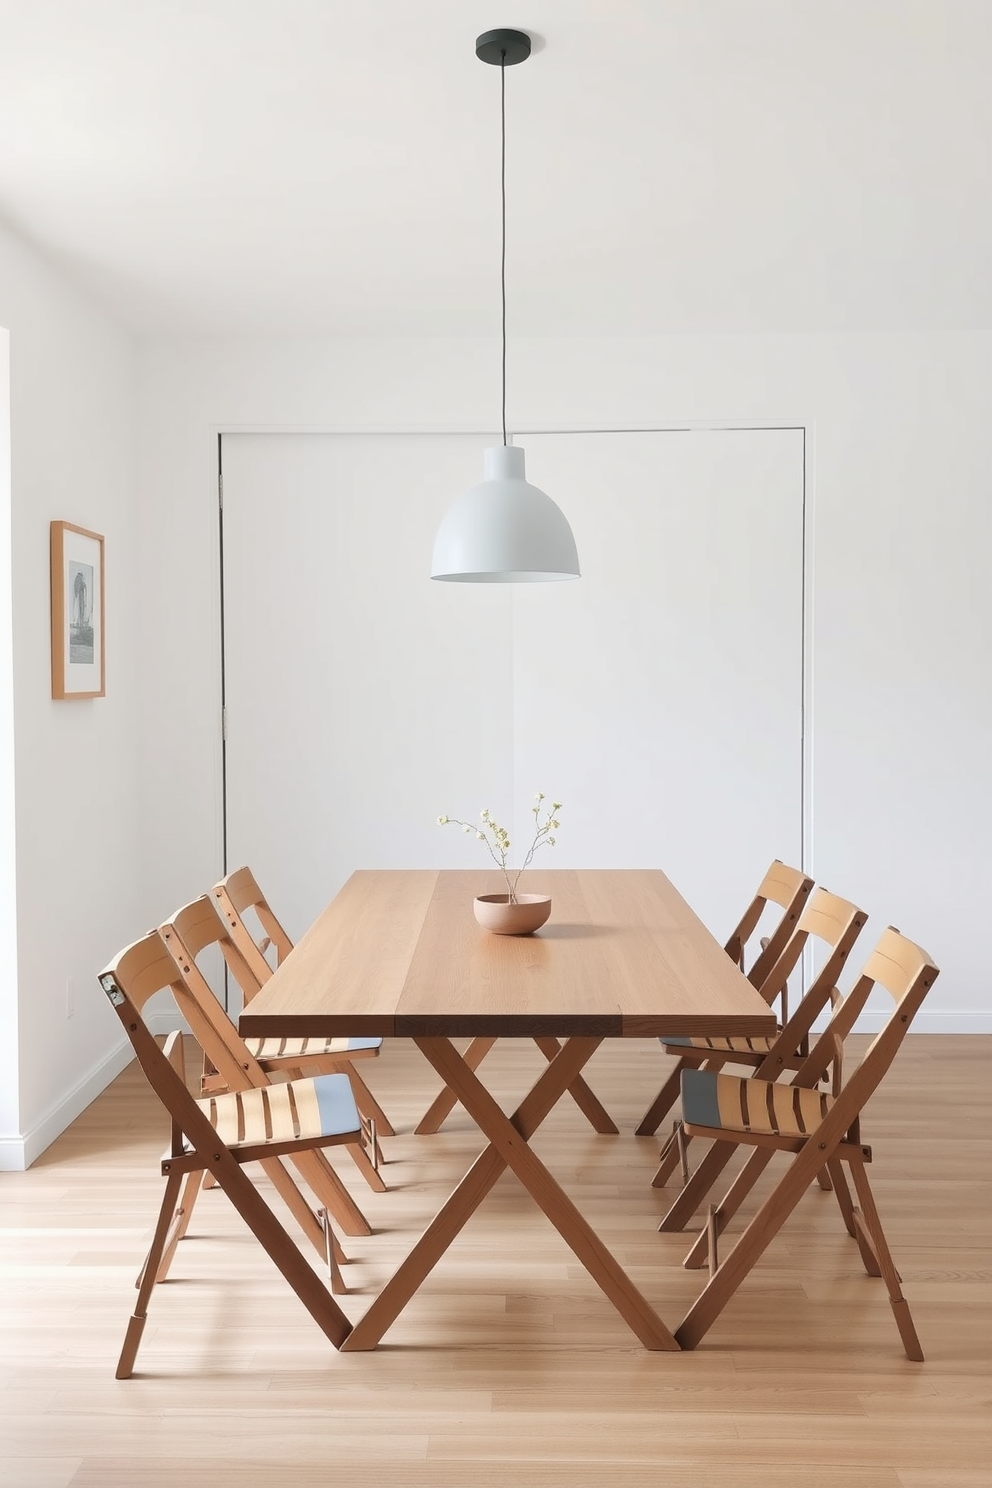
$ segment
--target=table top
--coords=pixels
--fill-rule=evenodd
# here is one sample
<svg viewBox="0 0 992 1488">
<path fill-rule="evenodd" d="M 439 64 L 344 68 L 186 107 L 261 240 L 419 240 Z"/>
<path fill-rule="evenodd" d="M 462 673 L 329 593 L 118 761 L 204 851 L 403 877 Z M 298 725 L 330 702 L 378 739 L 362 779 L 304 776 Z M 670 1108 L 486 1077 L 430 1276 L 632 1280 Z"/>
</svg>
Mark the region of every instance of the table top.
<svg viewBox="0 0 992 1488">
<path fill-rule="evenodd" d="M 477 925 L 472 911 L 475 895 L 506 891 L 499 874 L 466 870 L 362 870 L 352 876 L 241 1015 L 239 1027 L 244 1036 L 545 1036 L 761 1035 L 775 1032 L 774 1014 L 660 870 L 655 870 L 542 870 L 533 876 L 533 892 L 549 892 L 553 899 L 551 919 L 534 936 L 494 936 Z"/>
</svg>

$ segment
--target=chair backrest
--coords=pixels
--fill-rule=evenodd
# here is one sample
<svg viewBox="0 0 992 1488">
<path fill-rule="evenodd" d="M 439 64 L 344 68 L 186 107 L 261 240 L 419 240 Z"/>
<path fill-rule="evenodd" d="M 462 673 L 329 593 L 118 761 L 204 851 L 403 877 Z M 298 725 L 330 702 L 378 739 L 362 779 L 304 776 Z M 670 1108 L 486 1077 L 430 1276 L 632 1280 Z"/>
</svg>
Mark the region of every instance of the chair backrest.
<svg viewBox="0 0 992 1488">
<path fill-rule="evenodd" d="M 99 974 L 98 980 L 124 1026 L 146 1078 L 173 1120 L 173 1152 L 182 1150 L 182 1133 L 200 1149 L 214 1140 L 213 1129 L 186 1084 L 183 1074 L 181 1034 L 171 1034 L 163 1050 L 141 1016 L 144 1005 L 157 992 L 168 989 L 173 993 L 178 1006 L 182 1006 L 184 987 L 182 974 L 158 930 L 154 930 L 125 949 Z M 175 1063 L 171 1056 L 175 1048 Z"/>
<path fill-rule="evenodd" d="M 753 899 L 725 945 L 726 951 L 742 969 L 755 987 L 761 987 L 788 943 L 813 887 L 814 880 L 800 870 L 791 867 L 775 859 L 760 884 Z M 749 968 L 745 967 L 745 952 L 749 941 L 758 926 L 766 907 L 770 903 L 780 906 L 784 912 Z"/>
<path fill-rule="evenodd" d="M 175 960 L 179 976 L 173 991 L 178 1005 L 206 1054 L 233 1092 L 270 1083 L 257 1061 L 249 1052 L 234 1024 L 213 992 L 195 960 L 206 947 L 217 944 L 246 994 L 249 985 L 257 992 L 258 985 L 233 942 L 212 895 L 204 895 L 181 909 L 159 927 L 159 933 L 166 948 Z"/>
<path fill-rule="evenodd" d="M 229 874 L 213 887 L 211 894 L 224 921 L 230 938 L 243 962 L 248 968 L 256 986 L 242 989 L 246 1003 L 273 972 L 264 952 L 270 944 L 275 948 L 277 965 L 281 964 L 293 946 L 293 942 L 271 909 L 250 869 L 243 867 Z M 244 917 L 246 913 L 254 913 L 264 933 L 261 943 L 257 941 Z"/>
<path fill-rule="evenodd" d="M 847 996 L 838 998 L 826 1029 L 821 1033 L 791 1083 L 812 1086 L 823 1075 L 834 1058 L 836 1047 L 847 1037 L 875 987 L 886 989 L 894 1001 L 893 1012 L 871 1043 L 853 1075 L 846 1080 L 836 1096 L 830 1117 L 839 1109 L 841 1114 L 830 1122 L 844 1131 L 852 1126 L 889 1067 L 918 1010 L 940 972 L 926 951 L 889 926 L 868 958 L 862 972 Z"/>
<path fill-rule="evenodd" d="M 836 984 L 850 951 L 867 921 L 867 915 L 852 903 L 830 893 L 826 889 L 817 888 L 802 913 L 788 941 L 758 989 L 770 1006 L 782 992 L 810 937 L 819 940 L 829 949 L 826 961 L 784 1026 L 782 1044 L 798 1048 L 823 1010 L 839 996 Z M 794 1035 L 794 1040 L 783 1037 L 787 1033 Z"/>
</svg>

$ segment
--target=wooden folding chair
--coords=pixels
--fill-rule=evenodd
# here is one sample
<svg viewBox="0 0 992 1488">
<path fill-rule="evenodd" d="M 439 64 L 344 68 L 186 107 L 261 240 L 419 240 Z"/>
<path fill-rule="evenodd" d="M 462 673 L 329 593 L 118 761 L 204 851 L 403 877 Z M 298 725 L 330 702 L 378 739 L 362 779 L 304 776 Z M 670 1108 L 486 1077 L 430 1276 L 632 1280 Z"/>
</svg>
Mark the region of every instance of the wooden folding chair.
<svg viewBox="0 0 992 1488">
<path fill-rule="evenodd" d="M 780 1023 L 786 1022 L 788 1017 L 787 977 L 777 986 L 769 985 L 769 976 L 789 941 L 796 923 L 806 904 L 815 881 L 801 871 L 775 860 L 763 878 L 753 899 L 725 945 L 726 951 L 745 972 L 749 981 L 765 995 L 770 1006 L 780 999 Z M 654 1100 L 635 1129 L 637 1135 L 653 1135 L 678 1099 L 682 1069 L 702 1062 L 682 1052 L 694 1042 L 680 1037 L 661 1040 L 665 1052 L 677 1055 L 677 1063 Z M 749 942 L 757 929 L 767 904 L 779 905 L 784 911 L 770 935 L 762 938 L 760 951 L 747 968 L 746 961 Z"/>
<path fill-rule="evenodd" d="M 710 1207 L 706 1229 L 685 1260 L 689 1268 L 709 1263 L 709 1281 L 674 1335 L 684 1349 L 697 1345 L 819 1173 L 827 1172 L 848 1232 L 856 1239 L 867 1274 L 884 1278 L 895 1320 L 908 1358 L 920 1362 L 924 1356 L 881 1224 L 865 1168 L 873 1153 L 861 1140 L 859 1118 L 887 1070 L 939 971 L 927 953 L 890 927 L 884 932 L 852 991 L 838 1002 L 827 1027 L 789 1084 L 705 1070 L 685 1070 L 682 1079 L 682 1104 L 687 1133 L 711 1138 L 718 1147 L 754 1149 L 722 1203 Z M 887 989 L 896 1007 L 859 1066 L 834 1096 L 816 1089 L 875 986 Z M 722 1263 L 718 1256 L 718 1237 L 777 1150 L 793 1154 L 790 1165 Z M 854 1205 L 843 1169 L 849 1167 L 859 1205 Z"/>
<path fill-rule="evenodd" d="M 238 954 L 238 962 L 227 961 L 240 985 L 246 1004 L 271 974 L 272 968 L 265 954 L 270 946 L 275 950 L 276 964 L 280 965 L 294 945 L 269 905 L 248 866 L 228 874 L 210 892 Z M 392 1124 L 354 1066 L 356 1061 L 379 1056 L 383 1040 L 379 1037 L 338 1037 L 285 1040 L 273 1038 L 247 1040 L 248 1049 L 266 1072 L 342 1072 L 348 1075 L 358 1107 L 374 1123 L 378 1134 L 387 1137 L 395 1135 Z M 254 913 L 263 932 L 257 941 L 244 915 Z M 245 968 L 250 973 L 246 985 L 241 976 Z"/>
<path fill-rule="evenodd" d="M 184 986 L 183 975 L 157 930 L 123 950 L 99 976 L 100 983 L 121 1020 L 145 1074 L 172 1120 L 171 1143 L 161 1162 L 166 1186 L 151 1245 L 137 1283 L 138 1295 L 117 1366 L 116 1378 L 131 1377 L 155 1284 L 167 1276 L 178 1242 L 185 1236 L 202 1178 L 208 1172 L 222 1188 L 325 1334 L 339 1348 L 351 1330 L 351 1324 L 242 1167 L 257 1159 L 330 1269 L 333 1289 L 340 1289 L 339 1263 L 344 1258 L 324 1208 L 314 1213 L 279 1159 L 287 1156 L 305 1173 L 308 1182 L 321 1182 L 324 1147 L 362 1142 L 361 1122 L 347 1079 L 337 1074 L 195 1100 L 186 1084 L 181 1033 L 170 1034 L 162 1050 L 142 1019 L 142 1007 L 153 994 L 168 987 L 179 1000 Z"/>
<path fill-rule="evenodd" d="M 207 947 L 218 945 L 241 985 L 251 982 L 251 975 L 229 934 L 213 896 L 205 895 L 179 910 L 158 928 L 184 975 L 177 1002 L 216 1071 L 205 1078 L 202 1093 L 260 1088 L 278 1083 L 283 1075 L 306 1076 L 340 1073 L 339 1062 L 323 1054 L 308 1058 L 305 1053 L 292 1054 L 288 1059 L 268 1061 L 277 1068 L 268 1070 L 254 1055 L 211 990 L 196 962 Z M 346 1148 L 371 1188 L 380 1193 L 386 1188 L 378 1169 L 379 1151 L 374 1122 L 360 1113 L 364 1138 Z M 369 1233 L 367 1223 L 331 1168 L 328 1182 L 341 1192 L 324 1200 L 334 1213 L 334 1201 L 345 1202 L 345 1221 L 361 1223 L 360 1233 Z M 272 1040 L 254 1042 L 278 1044 L 327 1043 L 322 1040 Z"/>
<path fill-rule="evenodd" d="M 680 1073 L 690 1068 L 717 1070 L 728 1064 L 751 1066 L 758 1077 L 768 1079 L 796 1069 L 809 1052 L 809 1035 L 815 1020 L 837 996 L 836 984 L 850 952 L 868 917 L 853 904 L 821 888 L 816 890 L 760 988 L 771 1005 L 775 1002 L 778 988 L 784 987 L 810 938 L 822 942 L 829 954 L 795 1011 L 773 1035 L 756 1038 L 690 1038 L 665 1041 L 666 1051 L 680 1051 Z M 684 1183 L 689 1184 L 686 1154 L 689 1139 L 682 1121 L 677 1120 L 652 1181 L 654 1187 L 663 1187 L 680 1164 Z M 719 1171 L 718 1157 L 707 1153 L 704 1174 L 674 1202 L 660 1225 L 660 1229 L 680 1229 L 694 1211 L 693 1197 L 703 1183 L 708 1188 Z M 840 1085 L 842 1048 L 837 1047 L 834 1082 Z"/>
</svg>

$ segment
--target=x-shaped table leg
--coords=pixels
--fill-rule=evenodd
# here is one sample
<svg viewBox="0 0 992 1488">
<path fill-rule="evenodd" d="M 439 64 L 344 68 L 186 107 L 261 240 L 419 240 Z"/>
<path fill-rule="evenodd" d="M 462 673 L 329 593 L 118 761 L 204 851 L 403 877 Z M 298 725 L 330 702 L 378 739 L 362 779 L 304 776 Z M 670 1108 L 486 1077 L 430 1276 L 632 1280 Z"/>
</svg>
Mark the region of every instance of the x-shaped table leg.
<svg viewBox="0 0 992 1488">
<path fill-rule="evenodd" d="M 569 1093 L 597 1133 L 619 1135 L 619 1129 L 593 1091 L 581 1076 L 576 1076 L 569 1086 Z M 416 1135 L 435 1134 L 458 1102 L 456 1094 L 449 1085 L 445 1085 L 415 1128 Z M 469 1069 L 475 1070 L 489 1051 L 497 1042 L 496 1037 L 475 1037 L 463 1056 Z M 555 1037 L 535 1036 L 533 1041 L 549 1061 L 554 1058 L 561 1046 Z"/>
<path fill-rule="evenodd" d="M 511 1168 L 644 1345 L 653 1350 L 678 1350 L 674 1337 L 583 1218 L 529 1144 L 529 1140 L 602 1041 L 597 1038 L 570 1038 L 549 1064 L 513 1115 L 507 1117 L 448 1038 L 425 1037 L 414 1040 L 490 1141 L 414 1247 L 344 1342 L 345 1351 L 373 1349 L 506 1168 Z"/>
</svg>

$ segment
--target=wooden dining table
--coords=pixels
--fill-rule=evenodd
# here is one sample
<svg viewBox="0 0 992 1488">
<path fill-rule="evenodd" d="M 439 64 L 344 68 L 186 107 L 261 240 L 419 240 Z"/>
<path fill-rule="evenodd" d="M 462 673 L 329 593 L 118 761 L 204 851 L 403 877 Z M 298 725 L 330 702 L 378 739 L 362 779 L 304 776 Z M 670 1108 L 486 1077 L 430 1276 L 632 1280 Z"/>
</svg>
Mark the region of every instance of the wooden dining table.
<svg viewBox="0 0 992 1488">
<path fill-rule="evenodd" d="M 355 872 L 240 1016 L 243 1036 L 377 1035 L 412 1039 L 485 1136 L 487 1145 L 343 1343 L 344 1350 L 373 1349 L 507 1167 L 511 1169 L 645 1346 L 650 1349 L 678 1349 L 677 1341 L 537 1155 L 531 1140 L 559 1099 L 582 1088 L 581 1072 L 604 1039 L 674 1035 L 766 1035 L 775 1031 L 774 1013 L 660 870 L 542 870 L 533 874 L 534 890 L 552 894 L 552 917 L 536 934 L 520 937 L 492 935 L 475 923 L 473 898 L 503 888 L 499 875 L 459 870 L 364 870 Z M 550 1060 L 516 1110 L 505 1114 L 453 1039 L 529 1037 L 544 1042 Z"/>
</svg>

